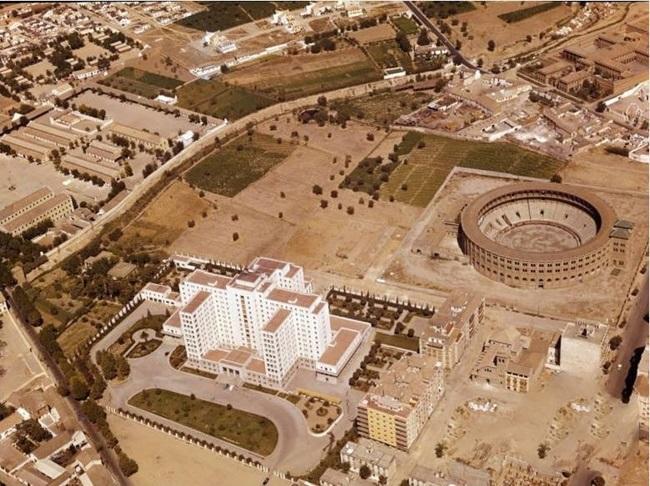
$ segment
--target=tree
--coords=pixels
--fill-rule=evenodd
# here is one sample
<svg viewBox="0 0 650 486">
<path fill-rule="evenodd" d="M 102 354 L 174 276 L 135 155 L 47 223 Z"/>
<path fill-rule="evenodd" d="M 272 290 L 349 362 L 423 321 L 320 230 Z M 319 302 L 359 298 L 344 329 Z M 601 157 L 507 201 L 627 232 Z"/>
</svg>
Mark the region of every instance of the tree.
<svg viewBox="0 0 650 486">
<path fill-rule="evenodd" d="M 596 109 L 597 112 L 600 113 L 604 112 L 607 108 L 607 105 L 603 102 L 605 101 L 600 101 L 597 106 Z"/>
<path fill-rule="evenodd" d="M 106 417 L 106 413 L 102 407 L 97 404 L 95 400 L 89 399 L 82 404 L 81 409 L 84 414 L 92 423 L 96 424 L 105 421 Z"/>
<path fill-rule="evenodd" d="M 551 182 L 556 183 L 562 183 L 562 177 L 560 174 L 556 173 L 557 174 L 553 174 L 550 180 Z"/>
<path fill-rule="evenodd" d="M 540 444 L 539 444 L 537 451 L 539 459 L 544 459 L 546 456 L 549 449 L 548 445 L 544 443 Z"/>
<path fill-rule="evenodd" d="M 314 185 L 312 189 L 312 192 L 316 195 L 320 195 L 324 192 L 323 191 L 322 187 L 318 185 Z"/>
<path fill-rule="evenodd" d="M 602 476 L 598 475 L 591 480 L 591 486 L 606 486 L 604 485 L 606 484 L 604 479 Z"/>
<path fill-rule="evenodd" d="M 399 46 L 402 51 L 407 53 L 411 51 L 411 45 L 406 34 L 404 32 L 400 31 L 397 34 L 395 39 Z"/>
<path fill-rule="evenodd" d="M 617 349 L 619 349 L 618 348 L 622 342 L 622 337 L 619 335 L 614 335 L 609 341 L 609 345 L 611 350 L 613 351 Z"/>
<path fill-rule="evenodd" d="M 70 392 L 72 397 L 76 400 L 81 401 L 86 399 L 89 394 L 89 390 L 87 384 L 80 375 L 75 374 L 70 380 Z"/>
<path fill-rule="evenodd" d="M 115 360 L 116 362 L 117 373 L 117 377 L 121 380 L 126 379 L 130 372 L 130 366 L 128 362 L 125 357 L 121 355 L 117 355 Z"/>
<path fill-rule="evenodd" d="M 138 471 L 138 464 L 134 460 L 129 457 L 121 450 L 118 454 L 119 467 L 123 474 L 128 477 L 134 474 Z"/>
<path fill-rule="evenodd" d="M 324 96 L 319 96 L 317 100 L 318 105 L 323 107 L 327 106 L 327 98 Z"/>
<path fill-rule="evenodd" d="M 349 462 L 343 462 L 341 465 L 342 471 L 347 474 L 350 470 L 351 466 Z"/>
<path fill-rule="evenodd" d="M 440 442 L 436 445 L 435 449 L 435 453 L 436 457 L 440 458 L 444 456 L 445 451 L 447 448 L 447 447 L 444 443 Z"/>
<path fill-rule="evenodd" d="M 361 466 L 359 470 L 359 476 L 363 479 L 367 479 L 371 476 L 371 472 L 370 468 L 366 465 L 365 464 Z"/>
<path fill-rule="evenodd" d="M 430 45 L 431 41 L 429 37 L 426 29 L 421 29 L 417 39 L 417 44 L 420 46 Z"/>
<path fill-rule="evenodd" d="M 493 51 L 495 50 L 496 45 L 494 41 L 493 40 L 489 40 L 488 42 L 487 49 L 492 52 Z"/>
</svg>

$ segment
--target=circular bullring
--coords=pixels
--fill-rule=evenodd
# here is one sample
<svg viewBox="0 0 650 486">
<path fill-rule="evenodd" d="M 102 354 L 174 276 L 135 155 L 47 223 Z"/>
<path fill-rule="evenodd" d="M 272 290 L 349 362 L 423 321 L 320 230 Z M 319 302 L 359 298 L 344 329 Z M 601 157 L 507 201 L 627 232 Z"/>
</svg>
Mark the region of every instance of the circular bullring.
<svg viewBox="0 0 650 486">
<path fill-rule="evenodd" d="M 594 275 L 610 264 L 610 244 L 609 233 L 616 219 L 614 210 L 602 199 L 582 188 L 543 182 L 522 182 L 494 189 L 472 201 L 463 209 L 460 220 L 459 244 L 477 271 L 490 278 L 514 287 L 531 288 L 552 288 L 572 285 Z"/>
</svg>

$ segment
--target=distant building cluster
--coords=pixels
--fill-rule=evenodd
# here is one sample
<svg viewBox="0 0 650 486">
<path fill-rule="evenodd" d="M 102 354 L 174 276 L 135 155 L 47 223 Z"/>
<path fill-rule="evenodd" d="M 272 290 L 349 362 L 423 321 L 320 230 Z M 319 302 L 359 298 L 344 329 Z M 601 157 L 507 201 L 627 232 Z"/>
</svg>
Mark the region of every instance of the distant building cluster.
<svg viewBox="0 0 650 486">
<path fill-rule="evenodd" d="M 625 23 L 624 29 L 620 32 L 597 36 L 594 40 L 565 47 L 557 57 L 545 59 L 538 68 L 528 73 L 535 80 L 552 86 L 567 93 L 578 94 L 584 89 L 588 92 L 594 89 L 602 97 L 626 90 L 643 81 L 648 79 L 648 27 L 647 22 Z"/>
<path fill-rule="evenodd" d="M 57 223 L 73 212 L 74 208 L 71 196 L 63 193 L 55 194 L 48 188 L 42 188 L 5 207 L 0 210 L 0 230 L 17 237 L 29 229 L 47 220 Z"/>
</svg>

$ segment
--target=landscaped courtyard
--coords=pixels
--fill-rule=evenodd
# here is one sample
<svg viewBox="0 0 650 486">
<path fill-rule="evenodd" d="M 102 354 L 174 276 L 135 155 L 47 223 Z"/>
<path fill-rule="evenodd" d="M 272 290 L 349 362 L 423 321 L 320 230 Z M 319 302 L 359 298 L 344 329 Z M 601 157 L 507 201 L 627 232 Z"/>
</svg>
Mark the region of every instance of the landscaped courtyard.
<svg viewBox="0 0 650 486">
<path fill-rule="evenodd" d="M 201 432 L 227 441 L 261 455 L 265 456 L 272 453 L 278 441 L 278 430 L 272 422 L 264 417 L 232 408 L 228 405 L 221 405 L 163 389 L 148 389 L 136 394 L 129 400 L 129 404 L 136 407 L 189 427 Z"/>
</svg>

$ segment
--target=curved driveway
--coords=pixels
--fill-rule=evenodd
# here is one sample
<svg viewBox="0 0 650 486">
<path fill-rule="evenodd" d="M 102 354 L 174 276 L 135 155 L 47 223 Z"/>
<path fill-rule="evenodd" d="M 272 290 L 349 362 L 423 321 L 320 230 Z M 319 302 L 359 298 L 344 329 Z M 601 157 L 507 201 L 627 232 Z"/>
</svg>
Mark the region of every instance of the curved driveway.
<svg viewBox="0 0 650 486">
<path fill-rule="evenodd" d="M 129 378 L 121 384 L 110 385 L 108 394 L 110 405 L 116 408 L 120 407 L 146 416 L 214 443 L 223 445 L 259 460 L 267 466 L 294 474 L 305 473 L 319 462 L 322 450 L 330 443 L 328 437 L 315 437 L 309 433 L 307 424 L 301 412 L 289 401 L 272 395 L 244 388 L 237 387 L 229 391 L 218 381 L 181 371 L 172 368 L 165 353 L 174 349 L 176 343 L 164 343 L 152 354 L 144 358 L 130 359 L 131 372 Z M 278 430 L 278 443 L 273 453 L 265 458 L 261 458 L 244 449 L 237 448 L 230 443 L 199 432 L 128 405 L 129 398 L 144 389 L 154 387 L 161 388 L 188 395 L 193 394 L 198 398 L 224 405 L 230 404 L 236 408 L 266 417 L 274 423 Z"/>
</svg>

